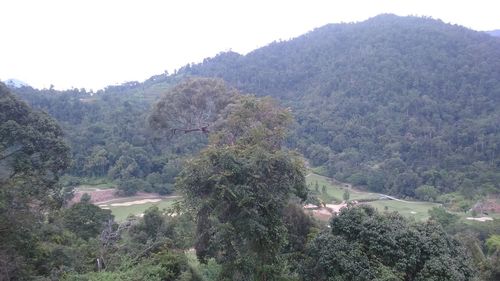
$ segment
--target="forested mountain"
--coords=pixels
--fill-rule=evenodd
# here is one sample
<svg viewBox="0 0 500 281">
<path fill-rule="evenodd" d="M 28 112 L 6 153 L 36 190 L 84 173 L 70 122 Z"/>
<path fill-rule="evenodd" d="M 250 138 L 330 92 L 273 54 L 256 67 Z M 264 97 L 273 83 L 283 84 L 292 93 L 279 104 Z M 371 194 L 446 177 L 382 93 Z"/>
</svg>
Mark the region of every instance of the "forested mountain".
<svg viewBox="0 0 500 281">
<path fill-rule="evenodd" d="M 164 75 L 158 75 L 142 83 L 131 82 L 118 86 L 111 86 L 95 93 L 80 89 L 58 91 L 51 89 L 37 90 L 30 87 L 15 88 L 15 92 L 33 107 L 45 111 L 54 117 L 61 125 L 71 149 L 73 162 L 68 171 L 67 184 L 73 185 L 91 178 L 105 178 L 116 181 L 123 194 L 129 195 L 141 190 L 163 194 L 170 193 L 172 189 L 173 179 L 180 167 L 179 155 L 185 156 L 201 147 L 206 142 L 198 136 L 189 136 L 181 140 L 173 139 L 158 142 L 160 136 L 148 127 L 147 120 L 153 101 L 178 81 L 179 77 L 168 77 Z"/>
<path fill-rule="evenodd" d="M 171 75 L 157 75 L 144 82 L 132 82 L 91 93 L 82 88 L 64 91 L 34 89 L 28 86 L 7 88 L 0 82 L 0 280 L 189 280 L 193 281 L 234 280 L 440 280 L 445 281 L 500 280 L 500 220 L 472 222 L 439 206 L 431 209 L 426 223 L 407 219 L 388 208 L 380 212 L 370 206 L 349 201 L 349 190 L 345 188 L 346 205 L 326 225 L 304 212 L 303 204 L 311 193 L 306 183 L 306 169 L 297 148 L 313 165 L 332 176 L 376 191 L 432 200 L 440 193 L 461 192 L 467 204 L 500 192 L 500 38 L 431 19 L 382 15 L 360 23 L 327 25 L 292 40 L 273 43 L 243 56 L 233 52 L 222 53 L 197 65 L 188 65 Z M 166 194 L 175 189 L 182 198 L 169 209 L 149 208 L 140 216 L 132 216 L 115 223 L 112 211 L 92 204 L 88 193 L 72 204 L 66 204 L 75 184 L 97 180 L 114 181 L 122 194 L 129 195 L 141 190 Z"/>
<path fill-rule="evenodd" d="M 60 93 L 51 90 L 33 91 L 26 87 L 14 90 L 35 107 L 45 109 L 62 123 L 68 135 L 74 156 L 72 174 L 78 176 L 107 176 L 118 179 L 137 178 L 144 179 L 153 172 L 152 178 L 166 174 L 163 150 L 178 154 L 196 150 L 196 143 L 165 146 L 159 150 L 150 143 L 152 136 L 144 124 L 148 110 L 156 96 L 186 76 L 220 77 L 244 92 L 275 97 L 293 110 L 297 123 L 287 145 L 297 148 L 316 166 L 323 166 L 329 175 L 373 190 L 413 197 L 417 187 L 425 186 L 443 193 L 460 190 L 468 198 L 480 192 L 499 192 L 500 137 L 500 39 L 461 27 L 426 18 L 381 15 L 360 23 L 330 24 L 288 41 L 276 42 L 243 56 L 233 52 L 222 53 L 197 65 L 188 65 L 172 75 L 158 75 L 142 83 L 133 82 L 91 94 L 78 90 Z M 148 161 L 141 160 L 145 154 Z"/>
<path fill-rule="evenodd" d="M 416 187 L 427 185 L 444 192 L 460 190 L 468 197 L 479 191 L 498 192 L 500 179 L 500 39 L 478 32 L 432 19 L 389 15 L 381 15 L 361 23 L 347 24 L 329 24 L 290 41 L 276 42 L 243 56 L 233 52 L 223 53 L 200 64 L 187 66 L 179 73 L 200 76 L 219 76 L 238 88 L 261 95 L 271 95 L 292 107 L 298 123 L 289 145 L 299 148 L 315 165 L 325 165 L 329 175 L 360 185 L 366 185 L 372 190 L 414 197 Z"/>
</svg>

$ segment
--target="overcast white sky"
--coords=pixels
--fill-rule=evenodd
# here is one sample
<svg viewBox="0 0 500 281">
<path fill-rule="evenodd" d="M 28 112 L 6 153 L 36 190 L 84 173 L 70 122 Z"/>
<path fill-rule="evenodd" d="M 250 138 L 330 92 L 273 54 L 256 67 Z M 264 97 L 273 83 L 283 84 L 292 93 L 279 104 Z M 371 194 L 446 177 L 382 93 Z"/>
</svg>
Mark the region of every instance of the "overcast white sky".
<svg viewBox="0 0 500 281">
<path fill-rule="evenodd" d="M 183 0 L 175 1 L 135 0 L 0 0 L 0 79 L 16 78 L 40 88 L 53 84 L 57 89 L 76 88 L 99 89 L 109 85 L 130 81 L 142 81 L 153 75 L 176 69 L 191 62 L 199 62 L 222 51 L 232 50 L 243 54 L 276 40 L 293 38 L 313 29 L 329 23 L 361 21 L 382 13 L 394 13 L 398 15 L 423 15 L 441 19 L 446 22 L 459 24 L 477 30 L 487 30 L 500 29 L 500 1 L 496 0 L 431 0 L 381 0 L 363 1 L 359 0 L 329 1 L 324 0 L 286 1 L 260 0 L 245 1 L 231 0 Z"/>
</svg>

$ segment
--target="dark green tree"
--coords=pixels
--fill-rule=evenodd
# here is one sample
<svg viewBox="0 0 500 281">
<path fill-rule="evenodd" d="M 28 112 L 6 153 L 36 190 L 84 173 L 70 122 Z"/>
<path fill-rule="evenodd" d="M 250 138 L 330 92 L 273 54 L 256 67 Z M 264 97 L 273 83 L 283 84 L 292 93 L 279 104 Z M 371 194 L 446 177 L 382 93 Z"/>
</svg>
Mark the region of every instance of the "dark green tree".
<svg viewBox="0 0 500 281">
<path fill-rule="evenodd" d="M 0 275 L 10 279 L 24 279 L 23 274 L 31 271 L 39 249 L 39 245 L 36 238 L 40 225 L 45 221 L 47 212 L 61 206 L 63 202 L 63 194 L 61 187 L 57 185 L 59 175 L 66 169 L 70 161 L 68 154 L 69 150 L 62 138 L 62 130 L 50 117 L 45 114 L 31 110 L 26 104 L 14 97 L 4 85 L 0 82 L 0 264 Z"/>
<path fill-rule="evenodd" d="M 91 238 L 96 238 L 101 232 L 108 221 L 113 219 L 113 217 L 110 210 L 102 209 L 86 200 L 82 200 L 66 210 L 64 210 L 63 217 L 63 222 L 65 227 L 73 232 L 77 236 L 87 240 Z"/>
<path fill-rule="evenodd" d="M 379 213 L 370 206 L 356 206 L 342 209 L 338 215 L 332 219 L 329 230 L 325 231 L 316 237 L 307 248 L 307 257 L 302 265 L 301 277 L 305 280 L 414 280 L 422 281 L 427 280 L 474 280 L 475 275 L 470 258 L 464 248 L 455 240 L 444 232 L 441 226 L 432 222 L 424 223 L 412 223 L 395 213 Z"/>
<path fill-rule="evenodd" d="M 212 143 L 196 157 L 186 163 L 176 182 L 176 187 L 184 195 L 186 208 L 196 217 L 197 225 L 196 251 L 198 256 L 202 261 L 213 256 L 222 265 L 221 280 L 273 280 L 283 272 L 283 262 L 279 255 L 286 243 L 287 231 L 281 213 L 293 195 L 305 200 L 307 189 L 305 183 L 303 165 L 300 159 L 281 149 L 281 144 L 291 117 L 288 112 L 275 106 L 270 100 L 247 97 L 241 99 L 232 106 L 225 108 L 223 114 L 210 138 Z"/>
</svg>

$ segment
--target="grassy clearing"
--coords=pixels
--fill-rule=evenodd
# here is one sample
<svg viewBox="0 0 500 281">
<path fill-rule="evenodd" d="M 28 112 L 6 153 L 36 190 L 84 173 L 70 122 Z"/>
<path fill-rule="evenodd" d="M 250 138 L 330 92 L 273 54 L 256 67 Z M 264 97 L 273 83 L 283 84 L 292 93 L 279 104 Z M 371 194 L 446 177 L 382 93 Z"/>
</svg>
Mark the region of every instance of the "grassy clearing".
<svg viewBox="0 0 500 281">
<path fill-rule="evenodd" d="M 116 221 L 122 221 L 126 219 L 130 215 L 138 215 L 144 213 L 144 211 L 150 207 L 154 206 L 158 206 L 159 209 L 169 208 L 179 198 L 166 198 L 159 202 L 151 203 L 146 203 L 137 205 L 125 206 L 110 206 L 109 208 L 114 216 Z"/>
<path fill-rule="evenodd" d="M 408 203 L 392 200 L 378 200 L 366 203 L 382 212 L 386 210 L 390 212 L 397 211 L 403 216 L 413 218 L 417 221 L 426 221 L 429 217 L 428 210 L 433 208 L 439 206 L 439 204 L 435 203 L 415 201 L 410 203 Z"/>
<path fill-rule="evenodd" d="M 341 202 L 346 188 L 348 188 L 350 192 L 350 200 L 374 200 L 369 202 L 364 203 L 372 206 L 382 212 L 386 210 L 390 212 L 396 211 L 406 217 L 413 218 L 418 221 L 426 221 L 429 217 L 428 210 L 441 204 L 420 201 L 404 202 L 392 200 L 379 200 L 380 195 L 375 193 L 361 191 L 343 186 L 342 184 L 333 182 L 330 178 L 311 173 L 307 176 L 306 180 L 310 190 L 314 192 L 316 182 L 318 182 L 320 194 L 324 185 L 325 185 L 327 194 L 322 194 L 318 196 L 325 202 L 338 201 L 336 202 Z"/>
<path fill-rule="evenodd" d="M 315 174 L 309 174 L 306 179 L 306 181 L 311 191 L 315 189 L 315 183 L 317 182 L 319 186 L 319 191 L 321 192 L 324 185 L 326 188 L 326 195 L 323 194 L 319 197 L 325 202 L 329 203 L 332 201 L 342 201 L 343 196 L 346 187 L 344 187 L 331 181 L 331 179 L 326 177 Z M 374 200 L 379 198 L 379 195 L 373 193 L 354 190 L 351 188 L 349 188 L 350 194 L 350 200 Z"/>
</svg>

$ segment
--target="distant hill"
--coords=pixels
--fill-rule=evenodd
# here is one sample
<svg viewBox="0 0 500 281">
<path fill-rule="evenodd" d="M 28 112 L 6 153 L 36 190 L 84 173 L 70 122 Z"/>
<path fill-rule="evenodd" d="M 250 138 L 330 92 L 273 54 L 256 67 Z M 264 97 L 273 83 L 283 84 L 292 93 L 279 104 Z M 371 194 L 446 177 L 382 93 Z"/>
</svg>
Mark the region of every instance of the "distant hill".
<svg viewBox="0 0 500 281">
<path fill-rule="evenodd" d="M 428 184 L 443 192 L 461 190 L 469 197 L 479 189 L 500 191 L 500 121 L 500 41 L 484 33 L 426 18 L 381 15 L 360 23 L 344 24 L 329 24 L 290 41 L 276 42 L 243 56 L 230 52 L 221 54 L 200 64 L 184 68 L 180 74 L 221 77 L 237 87 L 254 93 L 276 97 L 293 108 L 298 124 L 289 144 L 299 149 L 316 165 L 324 165 L 330 175 L 357 184 L 366 185 L 373 190 L 381 190 L 403 195 L 414 196 L 415 187 Z"/>
<path fill-rule="evenodd" d="M 500 30 L 495 30 L 491 31 L 487 31 L 486 33 L 490 34 L 491 35 L 496 37 L 500 37 Z"/>
<path fill-rule="evenodd" d="M 27 83 L 17 79 L 8 79 L 4 81 L 3 81 L 7 87 L 12 88 L 10 89 L 15 88 L 27 87 L 31 86 Z"/>
<path fill-rule="evenodd" d="M 406 196 L 420 196 L 420 186 L 429 186 L 441 193 L 460 191 L 464 197 L 472 198 L 477 192 L 491 193 L 500 191 L 500 40 L 484 33 L 426 18 L 381 15 L 360 23 L 330 24 L 288 41 L 271 43 L 244 56 L 233 52 L 222 53 L 199 64 L 185 66 L 172 76 L 158 75 L 143 83 L 132 83 L 93 94 L 91 100 L 102 101 L 91 105 L 88 92 L 83 94 L 82 100 L 66 101 L 66 105 L 38 101 L 46 110 L 67 120 L 78 166 L 74 171 L 83 171 L 90 153 L 100 147 L 115 149 L 117 143 L 125 141 L 137 147 L 145 145 L 148 133 L 126 133 L 144 131 L 142 121 L 133 119 L 143 116 L 156 96 L 174 83 L 188 76 L 220 77 L 241 90 L 259 95 L 271 95 L 292 108 L 297 121 L 289 141 L 289 146 L 297 149 L 309 158 L 313 165 L 321 165 L 329 175 L 373 190 Z M 23 96 L 36 102 L 39 96 L 24 92 Z M 176 144 L 175 153 L 182 153 L 182 144 Z M 157 156 L 158 150 L 147 148 L 149 154 Z M 92 140 L 93 133 L 98 131 L 99 141 Z M 45 97 L 54 97 L 47 92 Z"/>
</svg>

